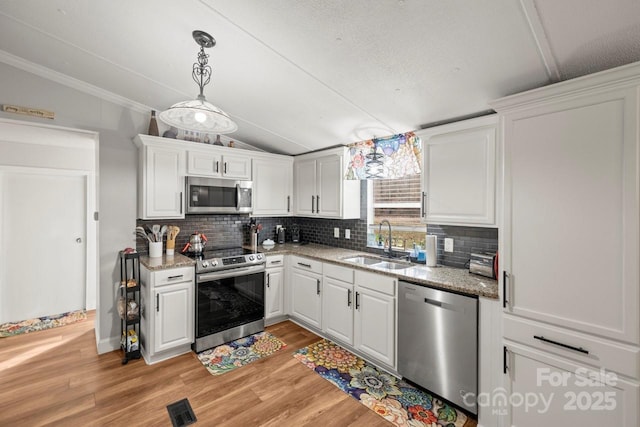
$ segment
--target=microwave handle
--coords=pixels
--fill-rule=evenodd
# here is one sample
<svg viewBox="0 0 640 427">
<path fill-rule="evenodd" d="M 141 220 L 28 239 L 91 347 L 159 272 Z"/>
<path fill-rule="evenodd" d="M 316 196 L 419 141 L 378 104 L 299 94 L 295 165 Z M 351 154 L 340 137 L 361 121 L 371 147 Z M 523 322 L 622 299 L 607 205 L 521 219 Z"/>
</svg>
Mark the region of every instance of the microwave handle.
<svg viewBox="0 0 640 427">
<path fill-rule="evenodd" d="M 238 183 L 236 183 L 236 210 L 240 210 L 240 203 L 241 197 L 240 184 Z"/>
</svg>

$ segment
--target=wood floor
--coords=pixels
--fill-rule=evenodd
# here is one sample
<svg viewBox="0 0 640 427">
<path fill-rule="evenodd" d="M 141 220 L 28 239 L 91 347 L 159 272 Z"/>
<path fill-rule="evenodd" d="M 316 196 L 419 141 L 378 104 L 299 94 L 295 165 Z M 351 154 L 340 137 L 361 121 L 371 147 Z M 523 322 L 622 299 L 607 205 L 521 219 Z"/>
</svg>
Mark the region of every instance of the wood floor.
<svg viewBox="0 0 640 427">
<path fill-rule="evenodd" d="M 388 422 L 291 357 L 294 351 L 316 341 L 319 337 L 288 321 L 267 329 L 287 344 L 286 348 L 271 356 L 221 376 L 211 376 L 192 352 L 149 367 L 141 358 L 121 366 L 121 351 L 97 356 L 93 322 L 95 314 L 91 313 L 87 321 L 44 331 L 0 339 L 0 426 L 38 426 L 43 425 L 88 426 L 117 425 L 172 426 L 165 406 L 187 397 L 198 419 L 198 426 L 337 426 L 391 426 Z"/>
</svg>

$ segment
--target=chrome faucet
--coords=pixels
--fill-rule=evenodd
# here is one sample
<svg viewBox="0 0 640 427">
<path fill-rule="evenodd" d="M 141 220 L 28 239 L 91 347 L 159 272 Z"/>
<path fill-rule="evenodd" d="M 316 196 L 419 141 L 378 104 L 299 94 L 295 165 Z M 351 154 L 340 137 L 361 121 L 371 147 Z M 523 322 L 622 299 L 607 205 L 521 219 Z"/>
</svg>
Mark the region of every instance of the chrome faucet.
<svg viewBox="0 0 640 427">
<path fill-rule="evenodd" d="M 385 250 L 384 251 L 387 255 L 389 258 L 393 258 L 392 246 L 392 242 L 391 225 L 389 221 L 385 219 L 384 219 L 380 222 L 379 227 L 379 236 L 381 236 L 381 230 L 383 223 L 387 222 L 386 223 L 388 226 L 388 239 L 389 243 L 388 250 L 389 251 Z"/>
</svg>

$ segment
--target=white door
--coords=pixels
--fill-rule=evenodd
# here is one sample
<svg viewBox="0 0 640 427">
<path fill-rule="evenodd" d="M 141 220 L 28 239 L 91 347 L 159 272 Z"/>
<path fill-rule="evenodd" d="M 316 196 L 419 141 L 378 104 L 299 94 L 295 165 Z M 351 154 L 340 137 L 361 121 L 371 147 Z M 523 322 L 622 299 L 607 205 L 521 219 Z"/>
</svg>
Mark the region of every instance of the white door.
<svg viewBox="0 0 640 427">
<path fill-rule="evenodd" d="M 291 161 L 281 161 L 274 159 L 254 159 L 253 162 L 253 215 L 288 215 L 292 212 L 291 199 L 292 174 L 293 167 Z"/>
<path fill-rule="evenodd" d="M 323 331 L 340 341 L 353 346 L 353 285 L 330 278 L 325 277 L 323 284 Z"/>
<path fill-rule="evenodd" d="M 85 308 L 87 290 L 86 253 L 87 207 L 86 203 L 87 177 L 77 174 L 69 175 L 45 173 L 17 172 L 1 172 L 0 180 L 0 323 L 56 314 Z"/>
<path fill-rule="evenodd" d="M 291 304 L 292 316 L 297 318 L 305 322 L 314 327 L 321 328 L 321 276 L 315 274 L 302 271 L 295 268 L 291 270 Z"/>
<path fill-rule="evenodd" d="M 318 175 L 317 180 L 317 187 L 316 212 L 325 217 L 337 217 L 341 216 L 342 187 L 341 186 L 343 178 L 342 173 L 342 157 L 337 155 L 332 155 L 321 158 L 317 160 Z"/>
<path fill-rule="evenodd" d="M 391 297 L 356 286 L 355 315 L 355 345 L 358 350 L 390 366 L 395 367 L 395 300 Z"/>
<path fill-rule="evenodd" d="M 266 279 L 265 302 L 265 318 L 270 319 L 277 316 L 284 315 L 284 296 L 283 292 L 284 284 L 284 268 L 277 268 L 273 269 L 267 269 L 266 273 L 267 277 Z"/>
<path fill-rule="evenodd" d="M 316 195 L 316 159 L 306 159 L 304 160 L 294 160 L 294 179 L 295 195 L 294 199 L 295 209 L 295 214 L 306 215 L 316 215 L 317 209 L 315 197 Z"/>
<path fill-rule="evenodd" d="M 155 325 L 155 340 L 154 351 L 155 353 L 181 345 L 193 342 L 193 306 L 192 285 L 189 281 L 185 283 L 167 286 L 162 287 L 155 291 L 155 308 L 156 312 Z"/>
<path fill-rule="evenodd" d="M 584 427 L 609 426 L 634 427 L 639 425 L 638 410 L 639 387 L 637 383 L 624 380 L 613 372 L 588 368 L 562 358 L 514 344 L 508 346 L 508 363 L 507 392 L 505 398 L 492 396 L 491 403 L 505 405 L 509 402 L 508 410 L 511 420 L 507 425 L 522 427 L 555 426 L 579 426 Z M 489 410 L 502 411 L 505 407 L 493 407 Z M 501 394 L 500 388 L 494 394 Z"/>
<path fill-rule="evenodd" d="M 251 163 L 251 158 L 243 156 L 234 156 L 224 155 L 223 157 L 222 172 L 225 177 L 229 178 L 233 178 L 250 180 L 252 176 Z"/>
</svg>

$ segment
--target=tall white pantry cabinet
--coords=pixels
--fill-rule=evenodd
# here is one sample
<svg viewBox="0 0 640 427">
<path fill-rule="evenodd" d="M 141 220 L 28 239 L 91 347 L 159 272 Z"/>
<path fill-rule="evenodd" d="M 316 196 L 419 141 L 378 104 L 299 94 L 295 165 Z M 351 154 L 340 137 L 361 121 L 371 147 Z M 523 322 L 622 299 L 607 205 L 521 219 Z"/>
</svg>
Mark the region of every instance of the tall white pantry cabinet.
<svg viewBox="0 0 640 427">
<path fill-rule="evenodd" d="M 640 347 L 639 216 L 640 64 L 627 66 L 556 84 L 494 101 L 491 105 L 499 113 L 504 162 L 500 281 L 503 305 L 504 382 L 508 403 L 500 408 L 503 426 L 578 425 L 583 427 L 608 425 L 635 427 L 640 424 Z"/>
</svg>

